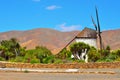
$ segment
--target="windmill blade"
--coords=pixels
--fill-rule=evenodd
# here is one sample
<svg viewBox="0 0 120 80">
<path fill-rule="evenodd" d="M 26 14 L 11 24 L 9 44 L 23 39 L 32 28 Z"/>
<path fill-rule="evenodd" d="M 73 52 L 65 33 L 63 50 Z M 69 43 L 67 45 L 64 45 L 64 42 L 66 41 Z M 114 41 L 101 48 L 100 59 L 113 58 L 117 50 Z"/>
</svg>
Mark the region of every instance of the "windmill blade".
<svg viewBox="0 0 120 80">
<path fill-rule="evenodd" d="M 102 38 L 100 30 L 100 26 L 98 14 L 97 7 L 96 8 L 96 14 L 98 26 L 98 34 L 99 38 L 100 42 L 99 40 L 100 46 L 100 50 L 102 50 Z"/>
<path fill-rule="evenodd" d="M 91 17 L 92 21 L 94 26 L 95 26 L 96 32 L 97 30 L 97 26 L 92 16 Z"/>
<path fill-rule="evenodd" d="M 98 14 L 97 7 L 96 9 L 96 14 L 98 27 L 98 32 L 100 35 L 100 26 Z"/>
</svg>

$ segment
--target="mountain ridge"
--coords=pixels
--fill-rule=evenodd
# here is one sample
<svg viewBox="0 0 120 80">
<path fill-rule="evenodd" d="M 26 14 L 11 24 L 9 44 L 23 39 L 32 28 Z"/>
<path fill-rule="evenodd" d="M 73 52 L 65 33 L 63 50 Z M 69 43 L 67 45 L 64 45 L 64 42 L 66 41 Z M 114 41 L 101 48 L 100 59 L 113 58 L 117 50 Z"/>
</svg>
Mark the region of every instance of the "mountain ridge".
<svg viewBox="0 0 120 80">
<path fill-rule="evenodd" d="M 79 31 L 63 32 L 51 29 L 45 28 L 36 28 L 38 29 L 34 29 L 22 31 L 14 31 L 16 30 L 12 31 L 4 32 L 0 33 L 0 41 L 3 40 L 7 40 L 11 38 L 17 38 L 20 43 L 22 47 L 27 47 L 27 49 L 32 49 L 36 47 L 37 46 L 44 46 L 51 50 L 53 53 L 57 53 L 58 52 L 68 43 L 74 38 L 75 38 L 75 36 L 81 31 Z M 105 46 L 109 45 L 111 48 L 111 49 L 115 50 L 116 49 L 120 49 L 120 29 L 116 29 L 118 30 L 113 30 L 103 31 L 102 34 L 103 41 Z"/>
</svg>

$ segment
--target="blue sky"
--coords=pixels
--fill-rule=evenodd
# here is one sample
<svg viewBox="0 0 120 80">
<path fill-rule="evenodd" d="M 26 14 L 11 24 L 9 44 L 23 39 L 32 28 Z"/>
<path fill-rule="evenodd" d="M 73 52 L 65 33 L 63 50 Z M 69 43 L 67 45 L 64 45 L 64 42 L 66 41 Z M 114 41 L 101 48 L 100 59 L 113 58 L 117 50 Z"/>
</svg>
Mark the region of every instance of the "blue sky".
<svg viewBox="0 0 120 80">
<path fill-rule="evenodd" d="M 49 28 L 58 30 L 63 31 L 81 30 L 85 27 L 87 27 L 94 28 L 94 27 L 91 20 L 91 15 L 93 16 L 95 21 L 96 21 L 95 8 L 95 4 L 98 8 L 99 16 L 101 28 L 103 30 L 120 29 L 120 0 L 0 0 L 0 32 L 4 32 L 14 30 L 28 30 L 38 28 Z"/>
</svg>

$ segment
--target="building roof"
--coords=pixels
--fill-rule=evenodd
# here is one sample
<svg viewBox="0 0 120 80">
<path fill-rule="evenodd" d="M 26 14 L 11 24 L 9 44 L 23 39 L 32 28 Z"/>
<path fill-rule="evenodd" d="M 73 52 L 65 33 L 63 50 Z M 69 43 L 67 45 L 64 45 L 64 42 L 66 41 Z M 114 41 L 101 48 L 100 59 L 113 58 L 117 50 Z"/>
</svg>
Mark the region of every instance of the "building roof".
<svg viewBox="0 0 120 80">
<path fill-rule="evenodd" d="M 97 38 L 96 31 L 93 29 L 88 28 L 84 28 L 83 30 L 74 36 L 73 35 L 73 39 L 72 37 L 71 40 L 61 48 L 57 50 L 59 51 L 56 52 L 59 52 L 55 54 L 57 54 L 62 50 L 65 48 L 75 40 L 75 38 Z"/>
<path fill-rule="evenodd" d="M 97 38 L 96 31 L 94 29 L 86 28 L 79 33 L 78 34 L 76 37 L 79 38 Z"/>
</svg>

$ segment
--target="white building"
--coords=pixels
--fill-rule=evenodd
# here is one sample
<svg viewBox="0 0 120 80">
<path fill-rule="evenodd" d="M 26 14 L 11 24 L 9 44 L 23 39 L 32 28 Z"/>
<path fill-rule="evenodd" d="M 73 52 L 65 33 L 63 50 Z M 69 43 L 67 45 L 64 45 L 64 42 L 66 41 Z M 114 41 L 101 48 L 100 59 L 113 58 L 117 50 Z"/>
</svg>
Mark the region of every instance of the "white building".
<svg viewBox="0 0 120 80">
<path fill-rule="evenodd" d="M 76 42 L 83 42 L 90 45 L 91 46 L 95 47 L 96 49 L 97 47 L 97 35 L 95 30 L 88 28 L 86 28 L 83 30 L 76 36 L 75 41 Z"/>
<path fill-rule="evenodd" d="M 96 48 L 97 48 L 97 35 L 96 30 L 88 28 L 85 28 L 75 36 L 74 35 L 73 40 L 72 38 L 70 42 L 67 42 L 69 43 L 65 45 L 64 48 L 61 49 L 67 48 L 69 51 L 69 47 L 72 43 L 77 42 L 83 42 L 87 44 Z M 88 50 L 87 49 L 83 49 L 81 53 L 76 52 L 78 53 L 74 54 L 73 55 L 72 53 L 71 58 L 76 58 L 77 56 L 77 59 L 81 60 L 85 60 L 83 61 L 88 62 L 88 55 L 87 54 Z"/>
<path fill-rule="evenodd" d="M 66 46 L 66 47 L 70 47 L 68 46 L 75 42 L 83 42 L 87 44 L 96 48 L 97 48 L 97 34 L 95 30 L 88 28 L 84 28 L 81 32 L 77 34 L 78 35 L 74 37 L 74 39 L 69 42 Z M 72 54 L 71 57 L 71 58 L 75 58 L 76 55 L 77 59 L 81 60 L 85 60 L 83 61 L 88 62 L 88 55 L 87 54 L 88 50 L 87 49 L 83 49 L 81 53 Z"/>
</svg>

